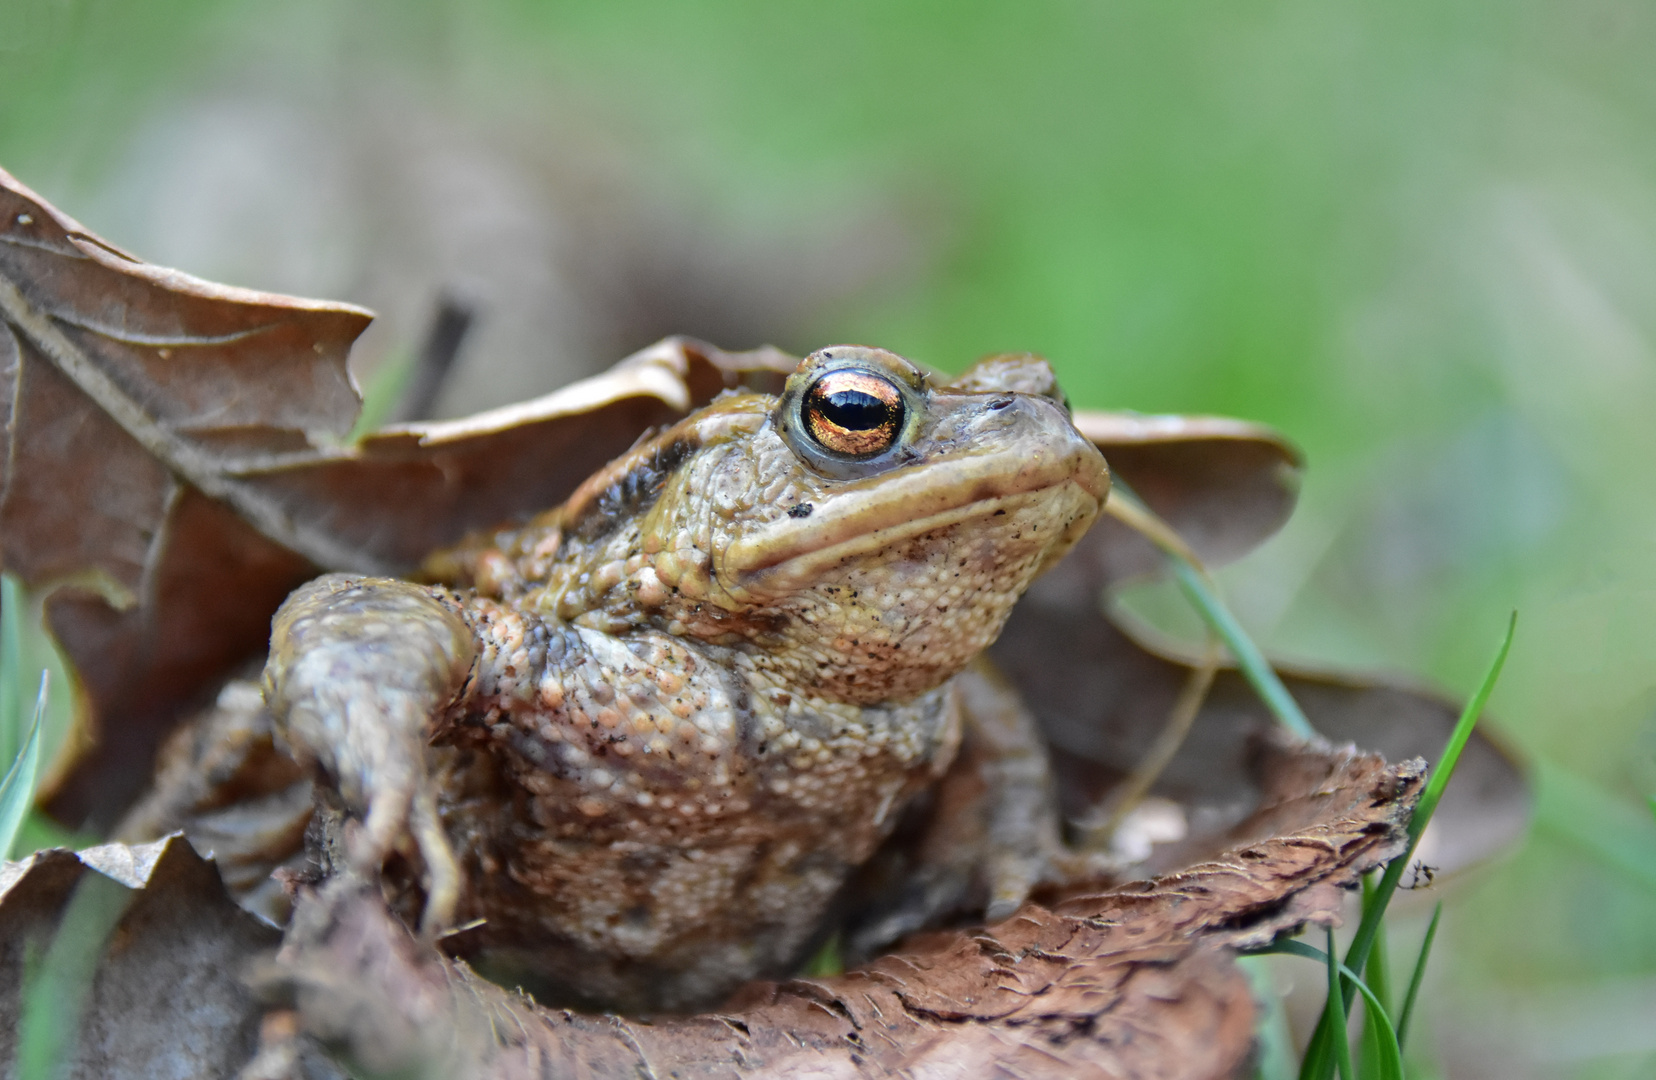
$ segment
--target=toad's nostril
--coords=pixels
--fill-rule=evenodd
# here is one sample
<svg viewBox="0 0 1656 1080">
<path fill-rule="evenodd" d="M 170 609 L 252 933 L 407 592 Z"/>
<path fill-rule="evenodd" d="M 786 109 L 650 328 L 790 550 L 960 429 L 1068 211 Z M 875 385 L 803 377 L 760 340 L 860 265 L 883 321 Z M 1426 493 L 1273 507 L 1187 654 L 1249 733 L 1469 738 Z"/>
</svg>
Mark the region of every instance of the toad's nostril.
<svg viewBox="0 0 1656 1080">
<path fill-rule="evenodd" d="M 998 397 L 989 402 L 987 406 L 988 410 L 1001 410 L 1011 405 L 1014 399 L 1008 395 L 1004 397 Z"/>
</svg>

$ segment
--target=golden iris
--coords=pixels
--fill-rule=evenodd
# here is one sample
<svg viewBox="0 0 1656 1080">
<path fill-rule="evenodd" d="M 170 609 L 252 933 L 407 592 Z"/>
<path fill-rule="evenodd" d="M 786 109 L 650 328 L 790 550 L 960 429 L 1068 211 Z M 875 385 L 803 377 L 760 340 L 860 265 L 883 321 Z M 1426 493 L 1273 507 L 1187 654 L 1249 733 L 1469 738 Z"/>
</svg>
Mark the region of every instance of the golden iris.
<svg viewBox="0 0 1656 1080">
<path fill-rule="evenodd" d="M 820 446 L 833 453 L 853 457 L 865 458 L 883 453 L 892 447 L 902 430 L 905 413 L 903 397 L 897 386 L 881 376 L 859 370 L 843 370 L 825 374 L 809 387 L 800 406 L 804 428 Z"/>
</svg>

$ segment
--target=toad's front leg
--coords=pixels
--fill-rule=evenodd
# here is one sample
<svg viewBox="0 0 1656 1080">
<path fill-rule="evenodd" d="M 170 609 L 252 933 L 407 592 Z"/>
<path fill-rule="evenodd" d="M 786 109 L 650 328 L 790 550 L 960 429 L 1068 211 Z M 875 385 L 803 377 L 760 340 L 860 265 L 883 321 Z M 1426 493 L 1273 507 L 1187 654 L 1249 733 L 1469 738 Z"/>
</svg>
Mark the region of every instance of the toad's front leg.
<svg viewBox="0 0 1656 1080">
<path fill-rule="evenodd" d="M 263 683 L 265 699 L 279 730 L 300 762 L 325 771 L 360 824 L 347 835 L 346 854 L 352 869 L 372 877 L 404 834 L 415 840 L 426 871 L 423 931 L 432 932 L 450 923 L 461 889 L 460 871 L 442 827 L 425 762 L 426 747 L 438 718 L 463 694 L 478 655 L 478 642 L 451 593 L 396 580 L 331 574 L 317 579 L 291 595 L 276 615 Z"/>
</svg>

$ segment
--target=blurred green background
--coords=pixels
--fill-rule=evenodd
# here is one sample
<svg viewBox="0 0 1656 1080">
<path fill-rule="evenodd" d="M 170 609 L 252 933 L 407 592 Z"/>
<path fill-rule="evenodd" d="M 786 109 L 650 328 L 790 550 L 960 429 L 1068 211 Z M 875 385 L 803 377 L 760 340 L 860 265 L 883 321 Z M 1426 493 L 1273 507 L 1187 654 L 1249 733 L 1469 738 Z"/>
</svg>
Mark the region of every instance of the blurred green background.
<svg viewBox="0 0 1656 1080">
<path fill-rule="evenodd" d="M 832 341 L 875 342 L 948 369 L 998 349 L 1045 352 L 1082 406 L 1234 414 L 1279 426 L 1309 456 L 1302 507 L 1284 534 L 1224 577 L 1241 617 L 1279 655 L 1408 674 L 1464 695 L 1516 606 L 1520 633 L 1494 706 L 1513 742 L 1536 762 L 1540 797 L 1532 838 L 1503 862 L 1443 888 L 1450 904 L 1431 979 L 1425 1053 L 1446 1076 L 1634 1077 L 1656 1072 L 1656 767 L 1656 4 L 1643 0 L 1341 0 L 850 3 L 531 3 L 526 0 L 3 0 L 0 4 L 0 164 L 92 229 L 148 259 L 235 284 L 362 302 L 383 312 L 355 357 L 364 374 L 417 344 L 439 294 L 459 296 L 479 313 L 442 411 L 458 413 L 539 393 L 677 329 L 740 348 L 768 340 L 799 352 Z"/>
</svg>

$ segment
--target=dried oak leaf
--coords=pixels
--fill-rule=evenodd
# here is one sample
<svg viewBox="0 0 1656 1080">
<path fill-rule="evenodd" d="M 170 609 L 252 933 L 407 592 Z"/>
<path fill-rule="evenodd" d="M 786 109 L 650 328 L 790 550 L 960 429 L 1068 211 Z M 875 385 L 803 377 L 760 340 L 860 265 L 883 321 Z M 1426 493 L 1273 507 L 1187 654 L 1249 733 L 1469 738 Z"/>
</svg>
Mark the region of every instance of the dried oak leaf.
<svg viewBox="0 0 1656 1080">
<path fill-rule="evenodd" d="M 16 1062 L 26 973 L 49 974 L 41 961 L 60 926 L 72 926 L 71 933 L 109 930 L 88 985 L 68 988 L 82 1003 L 78 1017 L 64 1015 L 61 999 L 39 998 L 52 1019 L 74 1024 L 61 1077 L 157 1079 L 234 1075 L 256 1047 L 263 1008 L 242 978 L 252 962 L 275 947 L 280 934 L 241 910 L 228 896 L 215 869 L 178 836 L 141 846 L 112 844 L 75 853 L 59 849 L 38 852 L 23 860 L 0 865 L 0 1062 Z M 102 889 L 103 907 L 113 922 L 84 918 L 87 898 Z"/>
<path fill-rule="evenodd" d="M 365 1071 L 480 1077 L 573 1076 L 783 1077 L 950 1076 L 1217 1078 L 1237 1075 L 1249 1060 L 1255 1011 L 1246 980 L 1231 962 L 1229 949 L 1262 944 L 1309 921 L 1338 921 L 1342 896 L 1366 870 L 1396 856 L 1423 776 L 1420 761 L 1389 767 L 1376 755 L 1265 738 L 1256 743 L 1255 766 L 1261 801 L 1224 853 L 1172 875 L 1026 908 L 994 927 L 920 935 L 862 969 L 837 977 L 754 984 L 727 1007 L 707 1014 L 644 1021 L 550 1010 L 477 978 L 465 965 L 421 944 L 387 913 L 377 894 L 340 878 L 301 900 L 282 950 L 256 981 L 297 1009 L 300 1031 Z"/>
<path fill-rule="evenodd" d="M 150 760 L 154 730 L 268 633 L 268 609 L 313 572 L 305 556 L 269 535 L 302 532 L 271 498 L 238 478 L 239 468 L 298 455 L 347 433 L 358 404 L 344 365 L 347 351 L 371 316 L 347 305 L 313 303 L 218 286 L 140 262 L 102 242 L 0 172 L 0 416 L 7 424 L 0 460 L 0 561 L 36 589 L 51 590 L 47 618 L 73 663 L 90 704 L 99 759 L 116 764 L 104 796 L 126 797 L 142 778 L 122 779 L 120 764 Z M 75 825 L 110 813 L 84 784 L 66 793 L 61 815 Z"/>
</svg>

